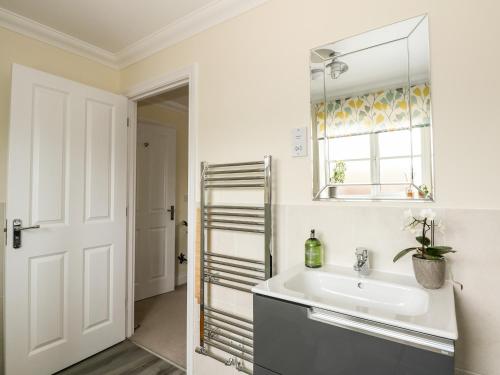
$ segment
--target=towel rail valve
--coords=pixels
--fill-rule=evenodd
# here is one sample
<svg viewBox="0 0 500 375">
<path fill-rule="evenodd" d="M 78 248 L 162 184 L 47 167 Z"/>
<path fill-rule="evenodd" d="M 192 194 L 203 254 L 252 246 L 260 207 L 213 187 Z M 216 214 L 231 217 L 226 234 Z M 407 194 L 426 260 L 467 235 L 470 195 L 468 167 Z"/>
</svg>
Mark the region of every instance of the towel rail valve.
<svg viewBox="0 0 500 375">
<path fill-rule="evenodd" d="M 204 276 L 205 282 L 209 283 L 211 282 L 215 282 L 219 281 L 219 278 L 213 275 L 205 274 Z"/>
</svg>

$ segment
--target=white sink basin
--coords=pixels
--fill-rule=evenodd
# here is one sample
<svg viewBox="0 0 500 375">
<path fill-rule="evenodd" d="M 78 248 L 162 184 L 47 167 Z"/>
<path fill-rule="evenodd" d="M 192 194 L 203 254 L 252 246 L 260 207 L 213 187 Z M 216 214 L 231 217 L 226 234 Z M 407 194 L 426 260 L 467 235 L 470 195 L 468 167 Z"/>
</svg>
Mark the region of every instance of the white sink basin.
<svg viewBox="0 0 500 375">
<path fill-rule="evenodd" d="M 406 316 L 418 316 L 426 313 L 429 306 L 429 294 L 416 287 L 399 284 L 383 282 L 372 278 L 360 279 L 338 273 L 326 272 L 319 270 L 315 272 L 299 272 L 284 282 L 283 286 L 287 289 L 302 294 L 307 298 L 331 305 L 341 305 L 357 309 L 363 307 Z"/>
<path fill-rule="evenodd" d="M 458 337 L 457 331 L 453 289 L 451 283 L 446 283 L 444 287 L 438 290 L 427 290 L 419 286 L 412 277 L 374 271 L 367 277 L 359 277 L 357 273 L 349 268 L 328 265 L 318 269 L 309 269 L 303 266 L 297 266 L 274 277 L 258 285 L 251 290 L 255 293 L 314 307 L 357 317 L 397 327 L 454 340 Z"/>
</svg>

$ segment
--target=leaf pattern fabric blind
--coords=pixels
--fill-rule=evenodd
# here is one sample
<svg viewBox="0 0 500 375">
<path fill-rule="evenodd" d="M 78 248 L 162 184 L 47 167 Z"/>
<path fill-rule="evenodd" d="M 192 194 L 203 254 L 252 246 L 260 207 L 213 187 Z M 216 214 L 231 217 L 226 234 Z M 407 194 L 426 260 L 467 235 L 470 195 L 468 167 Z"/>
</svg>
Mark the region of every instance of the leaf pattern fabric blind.
<svg viewBox="0 0 500 375">
<path fill-rule="evenodd" d="M 430 125 L 430 112 L 431 108 L 430 87 L 428 83 L 424 83 L 404 88 L 397 88 L 327 101 L 314 104 L 314 114 L 319 138 L 333 138 L 406 129 L 410 129 L 410 119 L 413 127 L 424 127 Z"/>
</svg>

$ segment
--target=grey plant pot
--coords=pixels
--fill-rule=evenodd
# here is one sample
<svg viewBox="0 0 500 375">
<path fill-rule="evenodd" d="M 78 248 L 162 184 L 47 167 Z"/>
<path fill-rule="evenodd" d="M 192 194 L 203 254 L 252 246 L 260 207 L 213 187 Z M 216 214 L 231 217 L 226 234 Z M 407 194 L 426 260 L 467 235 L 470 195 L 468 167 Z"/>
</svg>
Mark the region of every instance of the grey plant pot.
<svg viewBox="0 0 500 375">
<path fill-rule="evenodd" d="M 337 187 L 335 186 L 329 186 L 328 189 L 328 194 L 329 198 L 336 198 L 337 191 Z"/>
<path fill-rule="evenodd" d="M 425 288 L 430 289 L 437 289 L 441 288 L 444 284 L 445 280 L 446 262 L 444 258 L 437 260 L 429 260 L 413 255 L 412 259 L 414 272 L 417 282 Z"/>
</svg>

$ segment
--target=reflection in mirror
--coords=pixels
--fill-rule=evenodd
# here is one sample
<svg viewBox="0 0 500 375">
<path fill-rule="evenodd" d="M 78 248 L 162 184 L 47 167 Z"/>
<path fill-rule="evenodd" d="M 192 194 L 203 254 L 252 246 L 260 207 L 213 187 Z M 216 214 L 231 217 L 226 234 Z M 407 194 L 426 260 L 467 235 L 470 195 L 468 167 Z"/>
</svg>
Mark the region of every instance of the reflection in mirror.
<svg viewBox="0 0 500 375">
<path fill-rule="evenodd" d="M 420 16 L 317 48 L 311 51 L 311 108 L 314 168 L 314 199 L 344 199 L 433 200 L 433 174 L 431 120 L 431 96 L 428 29 L 427 16 Z"/>
</svg>

